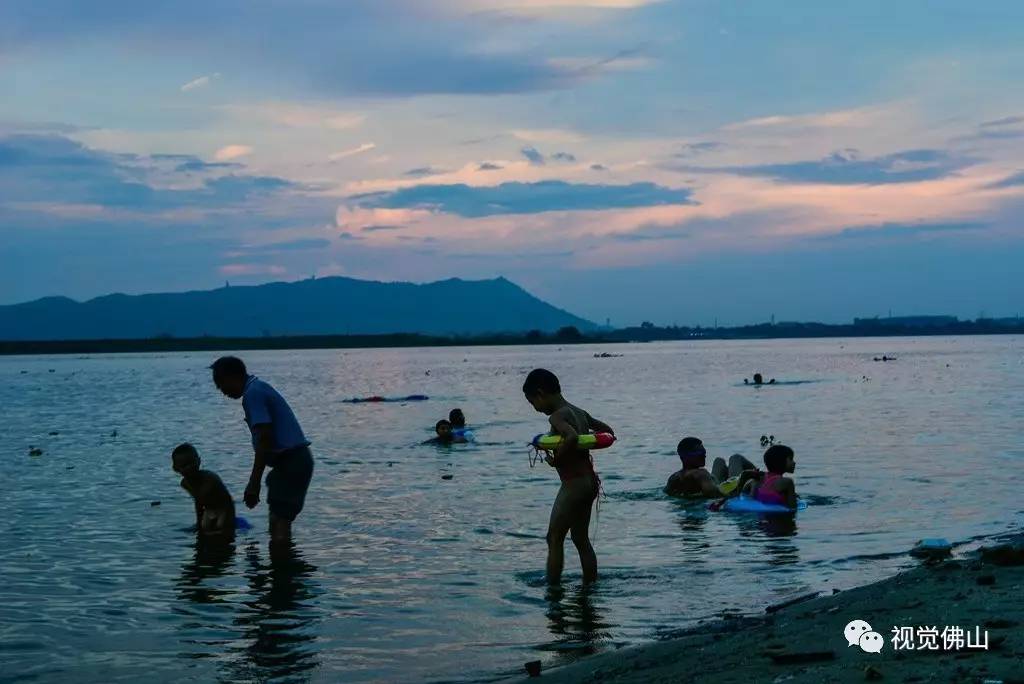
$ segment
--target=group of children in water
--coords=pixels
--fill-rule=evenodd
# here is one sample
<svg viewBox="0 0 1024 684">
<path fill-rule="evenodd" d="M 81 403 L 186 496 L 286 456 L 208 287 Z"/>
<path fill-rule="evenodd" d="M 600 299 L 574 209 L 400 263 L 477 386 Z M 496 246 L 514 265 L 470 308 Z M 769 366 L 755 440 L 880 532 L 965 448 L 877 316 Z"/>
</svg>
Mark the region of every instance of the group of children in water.
<svg viewBox="0 0 1024 684">
<path fill-rule="evenodd" d="M 436 436 L 425 443 L 446 444 L 465 442 L 470 441 L 472 434 L 466 427 L 466 419 L 463 412 L 460 408 L 456 408 L 449 411 L 449 416 L 447 420 L 441 419 L 435 425 L 435 430 Z"/>
<path fill-rule="evenodd" d="M 564 399 L 558 378 L 551 371 L 538 368 L 529 373 L 522 388 L 526 400 L 538 411 L 547 415 L 552 433 L 562 437 L 560 445 L 544 457 L 546 463 L 557 470 L 561 483 L 551 510 L 546 538 L 548 550 L 545 574 L 550 585 L 559 583 L 564 562 L 564 540 L 570 534 L 580 558 L 584 584 L 597 578 L 597 558 L 588 536 L 591 513 L 601 487 L 589 450 L 579 447 L 579 436 L 591 433 L 615 433 L 612 427 Z M 247 423 L 253 433 L 254 465 L 244 502 L 251 508 L 258 503 L 261 478 L 265 465 L 274 468 L 267 478 L 272 540 L 288 538 L 292 521 L 301 510 L 312 473 L 312 456 L 292 411 L 282 397 L 271 387 L 248 373 L 239 359 L 225 356 L 213 365 L 215 383 L 229 398 L 242 399 Z M 683 468 L 671 475 L 664 489 L 668 495 L 719 500 L 716 506 L 732 496 L 745 495 L 763 503 L 796 509 L 797 499 L 793 480 L 786 476 L 795 470 L 794 451 L 785 445 L 772 444 L 764 454 L 765 473 L 737 453 L 727 461 L 716 457 L 709 472 L 706 467 L 707 453 L 700 439 L 686 436 L 676 447 Z M 236 526 L 234 503 L 223 481 L 213 472 L 201 469 L 201 457 L 191 444 L 181 444 L 171 454 L 173 470 L 182 476 L 181 485 L 194 499 L 197 531 L 204 535 L 232 537 Z M 465 438 L 466 422 L 463 412 L 457 408 L 435 426 L 437 437 L 430 442 L 448 443 Z"/>
</svg>

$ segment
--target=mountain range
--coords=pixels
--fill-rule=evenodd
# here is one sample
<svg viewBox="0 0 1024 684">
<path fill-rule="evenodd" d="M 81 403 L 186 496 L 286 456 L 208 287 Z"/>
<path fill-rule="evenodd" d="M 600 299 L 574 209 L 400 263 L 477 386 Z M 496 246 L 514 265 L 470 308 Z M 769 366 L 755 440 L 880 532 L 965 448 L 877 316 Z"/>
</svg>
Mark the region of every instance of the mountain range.
<svg viewBox="0 0 1024 684">
<path fill-rule="evenodd" d="M 29 302 L 0 307 L 0 340 L 140 339 L 162 336 L 185 337 L 217 336 L 238 337 L 301 335 L 415 333 L 442 335 L 468 335 L 535 330 L 552 331 L 571 325 L 583 331 L 595 329 L 594 324 L 542 301 L 504 278 L 475 281 L 452 279 L 423 284 L 367 281 L 341 277 L 324 277 L 295 282 L 282 282 L 251 286 L 227 286 L 215 290 L 136 295 L 112 294 L 81 302 L 64 297 L 48 297 Z"/>
</svg>

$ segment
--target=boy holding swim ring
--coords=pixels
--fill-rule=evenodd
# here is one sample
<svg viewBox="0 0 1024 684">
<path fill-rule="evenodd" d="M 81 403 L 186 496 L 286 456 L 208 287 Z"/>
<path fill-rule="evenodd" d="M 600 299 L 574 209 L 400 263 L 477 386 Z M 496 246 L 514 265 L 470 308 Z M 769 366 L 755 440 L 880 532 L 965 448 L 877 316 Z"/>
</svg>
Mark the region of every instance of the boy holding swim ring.
<svg viewBox="0 0 1024 684">
<path fill-rule="evenodd" d="M 735 480 L 744 470 L 753 470 L 755 466 L 738 453 L 730 457 L 728 465 L 722 457 L 716 457 L 713 463 L 711 473 L 706 468 L 706 451 L 701 440 L 695 437 L 686 437 L 679 442 L 677 449 L 683 468 L 670 476 L 664 489 L 665 493 L 671 496 L 678 496 L 698 498 L 714 498 L 729 494 L 735 487 Z"/>
<path fill-rule="evenodd" d="M 234 535 L 236 525 L 234 503 L 226 487 L 218 476 L 211 471 L 200 469 L 201 459 L 196 449 L 191 444 L 185 443 L 175 448 L 172 453 L 172 469 L 182 477 L 181 486 L 193 497 L 196 516 L 196 529 L 200 534 L 230 537 Z"/>
<path fill-rule="evenodd" d="M 528 374 L 523 386 L 524 395 L 534 409 L 548 416 L 552 432 L 561 436 L 562 441 L 552 454 L 545 457 L 546 463 L 557 470 L 562 483 L 552 507 L 546 539 L 548 547 L 546 574 L 548 583 L 554 585 L 560 582 L 564 561 L 564 543 L 566 535 L 571 533 L 572 540 L 580 556 L 584 583 L 591 583 L 597 578 L 597 559 L 589 538 L 589 525 L 593 503 L 598 495 L 600 482 L 594 468 L 589 450 L 578 448 L 578 436 L 592 432 L 614 433 L 613 429 L 605 423 L 594 418 L 584 410 L 569 403 L 563 396 L 558 378 L 547 369 L 535 369 Z"/>
</svg>

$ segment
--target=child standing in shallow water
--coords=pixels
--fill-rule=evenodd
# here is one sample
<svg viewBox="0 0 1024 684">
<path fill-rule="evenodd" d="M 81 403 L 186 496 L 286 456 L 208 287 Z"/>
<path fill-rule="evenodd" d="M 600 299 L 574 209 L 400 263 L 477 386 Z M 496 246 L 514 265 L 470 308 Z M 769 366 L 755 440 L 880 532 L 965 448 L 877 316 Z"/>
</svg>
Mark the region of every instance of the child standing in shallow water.
<svg viewBox="0 0 1024 684">
<path fill-rule="evenodd" d="M 599 492 L 600 481 L 594 469 L 589 450 L 578 447 L 578 436 L 592 431 L 614 433 L 610 426 L 594 418 L 584 410 L 571 404 L 564 399 L 558 379 L 551 371 L 537 368 L 529 373 L 522 389 L 527 400 L 537 411 L 548 415 L 552 431 L 563 438 L 561 445 L 544 460 L 557 470 L 562 483 L 552 507 L 546 539 L 548 546 L 546 573 L 548 584 L 559 584 L 564 563 L 564 543 L 566 535 L 570 534 L 580 556 L 584 583 L 593 582 L 597 576 L 597 564 L 596 555 L 589 539 L 589 525 L 593 503 Z"/>
</svg>

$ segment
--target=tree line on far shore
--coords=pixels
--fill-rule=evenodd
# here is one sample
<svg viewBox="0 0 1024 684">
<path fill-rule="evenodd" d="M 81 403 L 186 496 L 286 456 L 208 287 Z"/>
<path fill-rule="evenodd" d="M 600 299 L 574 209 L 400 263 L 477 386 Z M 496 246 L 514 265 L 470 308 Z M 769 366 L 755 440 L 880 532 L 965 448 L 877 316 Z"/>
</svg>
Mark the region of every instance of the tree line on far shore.
<svg viewBox="0 0 1024 684">
<path fill-rule="evenodd" d="M 445 336 L 402 333 L 367 335 L 316 335 L 306 336 L 274 335 L 268 331 L 261 337 L 222 337 L 208 336 L 181 338 L 165 332 L 146 339 L 15 341 L 0 341 L 0 354 L 66 354 L 280 349 L 301 349 L 564 344 L 597 344 L 712 339 L 749 339 L 902 336 L 1024 334 L 1024 319 L 978 319 L 971 321 L 952 319 L 929 325 L 908 324 L 881 318 L 860 320 L 850 324 L 832 324 L 793 322 L 771 323 L 731 327 L 658 326 L 646 321 L 639 326 L 616 329 L 607 328 L 584 332 L 573 326 L 563 327 L 553 332 L 531 330 L 524 333 L 500 333 L 485 335 L 451 335 Z"/>
</svg>

